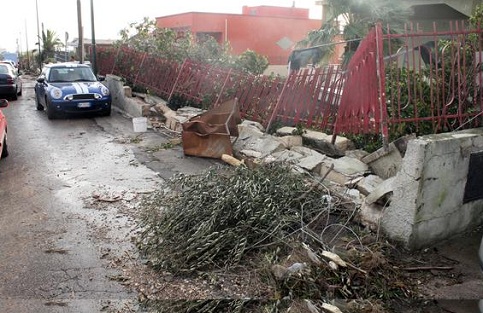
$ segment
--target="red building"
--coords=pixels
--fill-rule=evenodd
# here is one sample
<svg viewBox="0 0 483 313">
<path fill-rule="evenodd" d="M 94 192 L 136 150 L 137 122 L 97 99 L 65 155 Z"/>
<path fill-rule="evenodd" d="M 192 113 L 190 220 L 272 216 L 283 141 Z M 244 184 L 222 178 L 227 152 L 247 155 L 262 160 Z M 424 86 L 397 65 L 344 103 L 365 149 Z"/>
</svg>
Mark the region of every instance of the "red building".
<svg viewBox="0 0 483 313">
<path fill-rule="evenodd" d="M 249 49 L 267 57 L 271 65 L 280 65 L 287 64 L 288 57 L 297 42 L 303 39 L 309 31 L 320 28 L 321 24 L 320 20 L 309 19 L 309 9 L 290 7 L 258 6 L 252 7 L 244 6 L 241 14 L 228 14 L 192 12 L 161 17 L 156 17 L 156 25 L 160 28 L 170 28 L 181 32 L 190 31 L 194 36 L 201 37 L 207 35 L 214 37 L 220 43 L 229 42 L 232 49 L 232 54 L 240 54 Z"/>
</svg>

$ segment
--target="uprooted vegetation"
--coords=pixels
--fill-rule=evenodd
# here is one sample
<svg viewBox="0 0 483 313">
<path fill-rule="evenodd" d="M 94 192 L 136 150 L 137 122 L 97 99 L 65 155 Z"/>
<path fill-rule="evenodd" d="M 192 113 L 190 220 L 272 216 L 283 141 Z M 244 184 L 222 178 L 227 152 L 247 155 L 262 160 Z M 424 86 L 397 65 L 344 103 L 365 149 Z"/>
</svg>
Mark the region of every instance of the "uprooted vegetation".
<svg viewBox="0 0 483 313">
<path fill-rule="evenodd" d="M 179 175 L 172 178 L 163 189 L 156 192 L 143 201 L 138 246 L 151 267 L 160 272 L 166 272 L 184 279 L 207 277 L 212 281 L 220 281 L 223 275 L 240 276 L 239 282 L 244 281 L 247 271 L 257 276 L 257 288 L 247 285 L 243 294 L 223 295 L 224 300 L 208 299 L 197 301 L 178 301 L 184 297 L 178 294 L 177 299 L 150 299 L 149 305 L 155 306 L 158 312 L 288 312 L 324 312 L 334 299 L 344 300 L 344 312 L 398 312 L 390 306 L 406 301 L 414 296 L 413 288 L 394 262 L 400 254 L 399 250 L 376 234 L 372 234 L 354 221 L 357 208 L 341 196 L 334 194 L 319 180 L 296 173 L 283 164 L 275 163 L 249 168 L 245 166 L 213 169 L 199 175 Z"/>
</svg>

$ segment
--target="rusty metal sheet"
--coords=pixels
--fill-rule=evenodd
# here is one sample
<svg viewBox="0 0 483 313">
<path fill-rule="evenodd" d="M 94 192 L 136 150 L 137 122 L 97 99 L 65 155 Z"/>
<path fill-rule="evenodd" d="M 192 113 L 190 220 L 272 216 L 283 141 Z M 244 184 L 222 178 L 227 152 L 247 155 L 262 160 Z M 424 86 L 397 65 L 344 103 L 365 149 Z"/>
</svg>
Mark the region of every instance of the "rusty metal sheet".
<svg viewBox="0 0 483 313">
<path fill-rule="evenodd" d="M 221 158 L 222 154 L 233 155 L 232 139 L 239 136 L 237 124 L 241 123 L 240 111 L 237 99 L 226 102 L 215 108 L 192 118 L 182 124 L 182 137 L 184 154 L 188 155 L 213 158 Z"/>
<path fill-rule="evenodd" d="M 211 134 L 204 136 L 198 134 L 193 132 L 188 132 L 182 131 L 182 137 L 184 153 L 186 155 L 205 157 L 212 158 L 220 158 L 224 154 L 233 155 L 232 143 L 229 136 L 218 134 Z"/>
</svg>

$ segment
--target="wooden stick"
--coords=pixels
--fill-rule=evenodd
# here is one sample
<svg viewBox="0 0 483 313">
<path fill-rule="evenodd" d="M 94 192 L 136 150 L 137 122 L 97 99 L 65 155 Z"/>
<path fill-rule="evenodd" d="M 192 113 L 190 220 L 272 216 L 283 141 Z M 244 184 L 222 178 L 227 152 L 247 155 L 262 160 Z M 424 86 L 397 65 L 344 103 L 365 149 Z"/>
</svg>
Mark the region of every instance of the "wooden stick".
<svg viewBox="0 0 483 313">
<path fill-rule="evenodd" d="M 451 270 L 454 268 L 452 267 L 444 267 L 432 266 L 429 266 L 425 267 L 413 267 L 403 268 L 403 270 L 408 271 L 412 271 L 429 270 Z"/>
</svg>

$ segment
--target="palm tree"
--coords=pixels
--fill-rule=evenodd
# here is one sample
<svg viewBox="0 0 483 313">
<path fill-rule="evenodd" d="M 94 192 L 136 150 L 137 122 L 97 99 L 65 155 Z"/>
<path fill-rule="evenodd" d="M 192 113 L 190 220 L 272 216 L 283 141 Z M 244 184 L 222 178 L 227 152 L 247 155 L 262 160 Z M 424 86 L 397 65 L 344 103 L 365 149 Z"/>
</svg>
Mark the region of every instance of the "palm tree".
<svg viewBox="0 0 483 313">
<path fill-rule="evenodd" d="M 297 48 L 304 48 L 316 46 L 322 46 L 321 51 L 330 52 L 329 46 L 334 43 L 334 40 L 337 35 L 342 35 L 343 40 L 347 42 L 344 54 L 344 64 L 348 61 L 358 47 L 360 41 L 377 21 L 384 24 L 391 23 L 391 27 L 392 31 L 397 31 L 408 20 L 412 13 L 408 6 L 405 5 L 398 0 L 326 0 L 327 6 L 330 10 L 327 14 L 327 19 L 323 24 L 320 29 L 309 32 L 306 38 L 297 44 Z"/>
<path fill-rule="evenodd" d="M 46 33 L 43 29 L 42 32 L 42 39 L 41 37 L 43 49 L 41 55 L 42 61 L 45 61 L 49 59 L 53 59 L 55 56 L 55 52 L 57 47 L 61 47 L 65 45 L 62 42 L 57 36 L 55 32 L 51 30 L 47 30 Z"/>
</svg>

